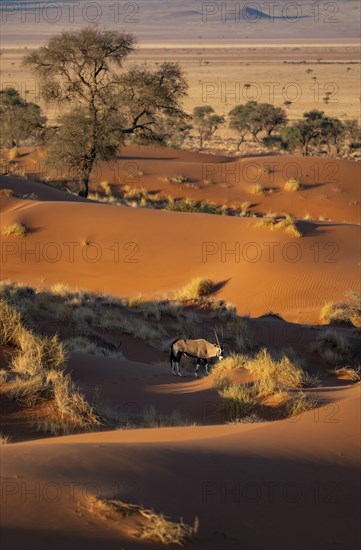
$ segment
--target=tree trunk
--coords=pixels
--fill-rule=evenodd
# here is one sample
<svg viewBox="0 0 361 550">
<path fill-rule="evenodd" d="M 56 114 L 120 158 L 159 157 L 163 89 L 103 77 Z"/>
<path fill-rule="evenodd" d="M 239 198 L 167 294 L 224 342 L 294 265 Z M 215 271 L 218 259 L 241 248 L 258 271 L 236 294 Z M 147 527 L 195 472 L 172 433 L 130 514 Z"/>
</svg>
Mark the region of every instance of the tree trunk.
<svg viewBox="0 0 361 550">
<path fill-rule="evenodd" d="M 89 189 L 89 182 L 90 176 L 96 156 L 96 152 L 95 149 L 93 149 L 89 158 L 84 168 L 81 182 L 80 182 L 78 195 L 82 197 L 88 197 Z"/>
</svg>

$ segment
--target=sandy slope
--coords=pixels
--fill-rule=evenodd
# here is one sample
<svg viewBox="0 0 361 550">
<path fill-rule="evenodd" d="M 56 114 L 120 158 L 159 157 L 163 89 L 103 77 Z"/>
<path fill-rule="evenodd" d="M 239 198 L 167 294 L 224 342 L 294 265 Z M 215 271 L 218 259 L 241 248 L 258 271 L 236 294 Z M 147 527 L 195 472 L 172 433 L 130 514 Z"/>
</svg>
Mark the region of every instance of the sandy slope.
<svg viewBox="0 0 361 550">
<path fill-rule="evenodd" d="M 122 540 L 125 548 L 143 548 L 139 541 L 133 546 L 123 533 L 99 518 L 93 518 L 88 509 L 93 494 L 135 500 L 177 518 L 181 515 L 190 523 L 197 514 L 200 520 L 200 541 L 191 546 L 197 548 L 244 548 L 252 550 L 295 548 L 301 550 L 342 548 L 352 550 L 357 548 L 360 537 L 357 508 L 359 481 L 356 473 L 360 457 L 359 438 L 359 388 L 327 392 L 334 404 L 324 406 L 318 413 L 310 412 L 293 421 L 241 426 L 219 426 L 109 432 L 65 437 L 8 446 L 2 449 L 2 474 L 6 493 L 2 519 L 3 525 L 2 540 L 8 549 L 18 549 L 26 542 L 27 548 L 61 548 L 71 540 L 72 547 L 94 549 L 105 544 L 107 548 L 118 548 Z M 24 495 L 31 488 L 35 489 L 35 494 Z"/>
<path fill-rule="evenodd" d="M 184 197 L 240 208 L 241 204 L 247 201 L 251 204 L 250 213 L 263 214 L 271 211 L 278 213 L 286 212 L 298 218 L 322 219 L 350 223 L 359 223 L 360 217 L 359 207 L 360 197 L 360 163 L 336 159 L 309 157 L 266 155 L 244 158 L 179 150 L 130 145 L 125 148 L 114 162 L 108 163 L 100 162 L 93 174 L 90 190 L 103 192 L 100 183 L 104 181 L 109 182 L 113 195 L 119 195 L 123 186 L 143 187 L 148 191 L 162 196 L 175 198 Z M 49 172 L 40 153 L 24 149 L 17 162 L 24 166 L 29 176 L 40 173 L 44 176 Z M 284 190 L 285 182 L 290 178 L 297 178 L 303 187 L 300 192 L 292 193 Z M 35 183 L 34 192 L 40 199 L 58 200 L 59 192 L 50 197 L 50 191 L 41 189 L 41 185 Z M 26 193 L 32 183 L 11 179 L 10 184 L 18 192 Z M 252 187 L 256 184 L 261 184 L 267 191 L 264 196 L 252 194 Z M 165 180 L 180 175 L 187 178 L 187 182 L 179 183 L 169 182 Z M 7 180 L 0 180 L 3 186 Z"/>
<path fill-rule="evenodd" d="M 15 222 L 25 223 L 32 231 L 23 239 L 12 237 L 2 238 L 2 278 L 31 283 L 35 286 L 49 286 L 61 282 L 77 287 L 124 296 L 142 293 L 147 297 L 159 292 L 170 292 L 197 276 L 210 277 L 221 286 L 217 296 L 235 304 L 240 313 L 262 314 L 270 310 L 277 312 L 291 320 L 316 320 L 323 304 L 329 300 L 341 299 L 349 289 L 357 289 L 359 283 L 357 262 L 359 246 L 359 226 L 346 224 L 302 222 L 301 229 L 306 236 L 296 240 L 280 231 L 276 233 L 255 227 L 256 219 L 178 213 L 119 207 L 91 203 L 22 201 L 3 197 L 4 211 L 1 219 L 3 227 Z"/>
<path fill-rule="evenodd" d="M 183 417 L 200 425 L 191 427 L 111 431 L 46 439 L 32 436 L 15 406 L 10 407 L 8 420 L 25 441 L 0 447 L 2 485 L 1 542 L 6 550 L 80 548 L 78 550 L 160 548 L 129 538 L 129 523 L 113 524 L 92 512 L 91 499 L 95 495 L 138 502 L 177 519 L 181 516 L 190 524 L 197 515 L 200 520 L 200 538 L 190 546 L 196 549 L 294 550 L 356 550 L 360 541 L 358 506 L 360 445 L 360 412 L 359 385 L 351 387 L 345 382 L 309 390 L 321 397 L 321 407 L 291 420 L 240 425 L 221 425 L 218 415 L 218 399 L 210 379 L 172 378 L 164 367 L 152 363 L 166 358 L 143 344 L 136 348 L 131 340 L 124 343 L 124 354 L 130 361 L 71 354 L 67 369 L 91 402 L 97 395 L 125 416 L 137 415 L 152 403 L 160 414 L 170 414 L 175 408 Z M 18 195 L 36 193 L 38 201 L 1 196 L 1 227 L 17 222 L 26 224 L 31 230 L 25 238 L 2 237 L 2 278 L 46 288 L 58 282 L 118 296 L 132 296 L 141 292 L 146 299 L 174 290 L 196 276 L 211 277 L 219 286 L 217 296 L 235 304 L 240 312 L 257 316 L 273 309 L 289 320 L 315 321 L 324 302 L 343 298 L 346 290 L 359 288 L 359 205 L 348 204 L 357 198 L 357 164 L 336 161 L 340 176 L 337 182 L 320 182 L 310 176 L 313 159 L 301 159 L 306 189 L 299 194 L 287 194 L 280 190 L 283 184 L 282 165 L 292 157 L 263 157 L 259 162 L 280 161 L 273 184 L 276 189 L 253 208 L 303 213 L 304 202 L 310 212 L 332 218 L 331 222 L 303 221 L 299 224 L 304 236 L 299 239 L 255 227 L 257 219 L 180 213 L 111 206 L 87 201 L 29 180 L 1 177 L 1 188 L 12 188 Z M 128 161 L 137 162 L 144 175 L 138 184 L 151 189 L 172 189 L 171 193 L 230 203 L 247 199 L 244 180 L 225 188 L 223 178 L 198 190 L 165 184 L 159 176 L 183 173 L 196 181 L 203 164 L 212 161 L 219 166 L 230 162 L 230 158 L 169 151 L 134 149 L 128 149 Z M 269 317 L 251 320 L 258 344 L 273 347 L 292 346 L 316 368 L 320 366 L 309 352 L 309 342 L 315 338 L 314 330 Z M 327 169 L 326 160 L 316 159 L 321 171 Z M 239 159 L 238 166 L 253 160 Z"/>
</svg>

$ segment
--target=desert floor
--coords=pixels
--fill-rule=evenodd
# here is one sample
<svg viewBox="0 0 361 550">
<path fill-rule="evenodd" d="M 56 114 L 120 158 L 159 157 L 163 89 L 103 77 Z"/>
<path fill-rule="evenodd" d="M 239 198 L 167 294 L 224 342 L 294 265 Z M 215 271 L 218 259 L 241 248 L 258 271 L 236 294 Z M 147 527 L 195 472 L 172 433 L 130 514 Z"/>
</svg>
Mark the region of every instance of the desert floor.
<svg viewBox="0 0 361 550">
<path fill-rule="evenodd" d="M 202 43 L 202 47 L 173 45 L 165 46 L 156 43 L 145 45 L 140 42 L 137 52 L 129 59 L 129 63 L 140 63 L 159 64 L 165 61 L 176 61 L 180 63 L 190 86 L 189 97 L 185 99 L 184 106 L 190 114 L 195 106 L 209 104 L 220 114 L 225 115 L 236 105 L 251 99 L 283 107 L 286 100 L 293 102 L 287 109 L 288 116 L 291 121 L 300 118 L 304 112 L 313 109 L 323 110 L 329 115 L 342 119 L 359 118 L 360 114 L 359 82 L 360 76 L 359 47 L 355 44 L 289 44 L 288 42 L 267 46 L 257 43 L 223 47 Z M 27 99 L 41 104 L 40 85 L 34 78 L 21 64 L 22 57 L 32 48 L 27 45 L 13 44 L 5 40 L 2 45 L 1 74 L 2 87 L 15 86 Z M 236 138 L 226 127 L 219 131 L 220 138 Z M 51 118 L 57 115 L 48 104 L 46 110 Z M 323 102 L 327 91 L 331 95 L 328 103 Z M 251 83 L 251 87 L 244 86 Z"/>
</svg>

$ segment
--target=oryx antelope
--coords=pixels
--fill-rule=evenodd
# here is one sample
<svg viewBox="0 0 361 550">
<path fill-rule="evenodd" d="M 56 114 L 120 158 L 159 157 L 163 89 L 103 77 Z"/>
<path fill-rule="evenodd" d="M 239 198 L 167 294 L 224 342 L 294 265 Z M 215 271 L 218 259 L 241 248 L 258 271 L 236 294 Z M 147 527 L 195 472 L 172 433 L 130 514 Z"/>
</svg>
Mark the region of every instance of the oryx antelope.
<svg viewBox="0 0 361 550">
<path fill-rule="evenodd" d="M 197 377 L 199 367 L 202 362 L 205 366 L 206 373 L 209 374 L 209 360 L 214 358 L 223 359 L 223 349 L 217 338 L 217 344 L 213 344 L 204 339 L 198 339 L 194 340 L 186 339 L 176 339 L 171 345 L 171 349 L 170 358 L 172 374 L 177 374 L 181 377 L 180 368 L 180 362 L 183 354 L 189 357 L 196 358 L 197 360 L 195 372 L 195 377 Z"/>
</svg>

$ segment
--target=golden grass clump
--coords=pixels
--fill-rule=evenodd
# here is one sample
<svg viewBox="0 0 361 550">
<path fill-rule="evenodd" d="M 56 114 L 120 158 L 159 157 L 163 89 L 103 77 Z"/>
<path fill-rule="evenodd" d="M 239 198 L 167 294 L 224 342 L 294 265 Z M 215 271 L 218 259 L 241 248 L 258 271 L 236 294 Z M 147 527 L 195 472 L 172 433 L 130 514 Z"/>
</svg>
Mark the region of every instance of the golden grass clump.
<svg viewBox="0 0 361 550">
<path fill-rule="evenodd" d="M 109 182 L 105 181 L 102 181 L 100 184 L 101 187 L 103 191 L 106 196 L 111 196 L 112 192 L 111 189 Z"/>
<path fill-rule="evenodd" d="M 319 402 L 318 398 L 314 396 L 306 394 L 302 392 L 297 392 L 286 402 L 285 407 L 285 415 L 288 417 L 292 417 L 297 416 L 303 413 L 316 408 L 318 406 Z"/>
<path fill-rule="evenodd" d="M 19 223 L 16 222 L 7 226 L 3 229 L 3 235 L 7 237 L 12 236 L 22 237 L 26 235 L 29 231 L 29 229 L 26 225 Z"/>
<path fill-rule="evenodd" d="M 243 368 L 249 359 L 249 357 L 241 354 L 232 353 L 226 357 L 221 361 L 217 362 L 212 369 L 212 377 L 219 373 L 224 373 L 227 371 Z"/>
<path fill-rule="evenodd" d="M 259 228 L 268 227 L 273 231 L 278 230 L 283 230 L 292 236 L 297 238 L 302 237 L 302 233 L 297 229 L 294 219 L 288 214 L 284 214 L 283 218 L 276 220 L 276 214 L 270 213 L 261 219 L 255 226 Z"/>
<path fill-rule="evenodd" d="M 265 347 L 252 358 L 246 362 L 245 367 L 249 372 L 258 378 L 265 380 L 271 380 L 277 390 L 295 388 L 300 388 L 305 382 L 305 374 L 300 364 L 295 357 L 291 357 L 285 353 L 279 358 L 275 359 Z"/>
<path fill-rule="evenodd" d="M 212 292 L 214 288 L 214 282 L 210 279 L 203 279 L 199 277 L 192 279 L 189 283 L 175 293 L 175 299 L 182 301 L 193 300 L 197 300 L 209 296 Z"/>
<path fill-rule="evenodd" d="M 284 187 L 285 191 L 292 192 L 294 192 L 298 191 L 302 189 L 302 187 L 299 181 L 295 178 L 289 178 L 285 183 Z"/>
<path fill-rule="evenodd" d="M 19 155 L 18 149 L 15 146 L 8 151 L 8 160 L 10 161 L 14 161 Z"/>
<path fill-rule="evenodd" d="M 0 190 L 0 195 L 2 196 L 11 197 L 15 197 L 17 196 L 12 189 L 5 188 Z"/>
<path fill-rule="evenodd" d="M 361 328 L 361 294 L 352 291 L 348 291 L 347 296 L 348 300 L 343 302 L 327 302 L 323 307 L 320 314 L 320 320 L 331 324 L 350 323 L 357 328 Z"/>
<path fill-rule="evenodd" d="M 13 353 L 10 365 L 10 375 L 8 394 L 22 406 L 31 407 L 45 401 L 51 402 L 54 415 L 58 417 L 59 422 L 63 421 L 70 422 L 74 428 L 91 428 L 99 425 L 99 421 L 94 414 L 90 406 L 76 388 L 69 375 L 65 373 L 64 368 L 66 354 L 63 346 L 59 341 L 57 336 L 40 336 L 27 327 L 18 311 L 11 307 L 6 300 L 0 299 L 0 339 L 1 345 L 6 345 L 11 347 Z"/>
<path fill-rule="evenodd" d="M 245 201 L 241 203 L 241 211 L 240 216 L 247 216 L 249 208 L 250 208 L 251 204 L 249 201 Z"/>
<path fill-rule="evenodd" d="M 334 374 L 336 377 L 341 379 L 353 381 L 357 381 L 357 382 L 361 380 L 361 371 L 360 367 L 356 368 L 354 368 L 346 366 L 340 366 L 342 367 L 337 367 L 331 370 L 332 374 Z"/>
<path fill-rule="evenodd" d="M 102 500 L 98 499 L 93 507 L 93 511 L 97 512 L 107 518 L 118 522 L 119 520 L 131 517 L 137 520 L 135 530 L 132 534 L 134 537 L 143 540 L 152 541 L 167 545 L 173 544 L 181 546 L 190 541 L 196 538 L 199 528 L 199 522 L 197 517 L 193 526 L 186 524 L 181 517 L 180 522 L 172 522 L 162 514 L 158 514 L 153 510 L 145 508 L 139 505 L 126 503 L 119 500 Z"/>
<path fill-rule="evenodd" d="M 6 445 L 10 443 L 11 437 L 1 432 L 0 433 L 0 445 Z"/>
<path fill-rule="evenodd" d="M 251 194 L 262 196 L 266 193 L 266 189 L 263 185 L 259 184 L 254 184 L 256 185 L 251 186 L 250 191 Z"/>
</svg>

